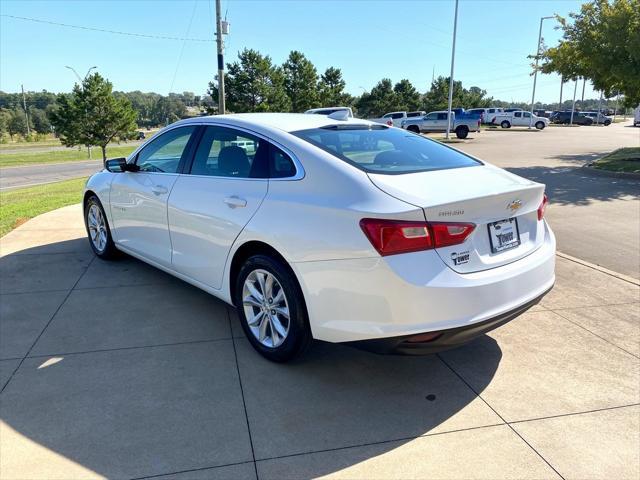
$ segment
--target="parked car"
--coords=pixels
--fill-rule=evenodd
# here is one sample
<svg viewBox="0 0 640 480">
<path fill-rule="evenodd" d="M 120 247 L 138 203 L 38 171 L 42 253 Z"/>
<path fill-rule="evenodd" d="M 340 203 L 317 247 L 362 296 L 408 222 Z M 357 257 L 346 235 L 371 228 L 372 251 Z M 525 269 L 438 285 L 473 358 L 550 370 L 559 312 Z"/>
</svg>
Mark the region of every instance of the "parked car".
<svg viewBox="0 0 640 480">
<path fill-rule="evenodd" d="M 323 108 L 318 108 L 310 109 L 304 112 L 306 114 L 313 114 L 328 115 L 332 114 L 336 112 L 342 111 L 346 111 L 349 117 L 353 117 L 353 110 L 349 107 L 325 107 Z"/>
<path fill-rule="evenodd" d="M 546 128 L 549 124 L 550 120 L 547 118 L 534 115 L 532 117 L 531 112 L 521 111 L 506 112 L 496 116 L 493 122 L 504 128 L 508 128 L 521 126 L 522 127 L 526 126 L 527 127 L 532 126 L 539 130 Z"/>
<path fill-rule="evenodd" d="M 269 359 L 283 362 L 301 354 L 314 339 L 338 343 L 347 342 L 380 351 L 426 353 L 459 345 L 520 315 L 552 288 L 554 282 L 555 238 L 544 218 L 547 202 L 543 185 L 508 172 L 432 140 L 383 125 L 352 118 L 334 119 L 320 115 L 262 113 L 193 118 L 173 123 L 135 150 L 129 157 L 107 160 L 105 169 L 89 178 L 84 191 L 83 210 L 90 245 L 96 255 L 107 261 L 123 251 L 236 306 L 241 325 L 252 347 Z M 258 146 L 253 154 L 231 143 L 250 140 Z M 127 296 L 127 303 L 136 304 L 136 296 Z"/>
<path fill-rule="evenodd" d="M 591 125 L 594 123 L 594 119 L 590 118 L 581 112 L 574 111 L 572 119 L 572 111 L 562 111 L 554 114 L 550 119 L 552 123 L 557 124 L 568 124 L 572 123 L 578 125 Z"/>
<path fill-rule="evenodd" d="M 592 119 L 594 124 L 604 124 L 602 125 L 607 126 L 612 123 L 612 119 L 603 114 L 599 112 L 582 112 L 584 115 Z"/>
<path fill-rule="evenodd" d="M 384 114 L 382 117 L 369 119 L 371 121 L 377 123 L 384 124 L 390 126 L 400 127 L 402 120 L 407 118 L 407 111 L 399 111 L 397 112 L 392 112 Z"/>
<path fill-rule="evenodd" d="M 634 111 L 634 121 L 633 123 L 634 127 L 639 126 L 640 126 L 640 104 Z"/>
<path fill-rule="evenodd" d="M 423 117 L 403 120 L 401 124 L 401 128 L 417 133 L 444 132 L 447 130 L 447 111 L 431 112 Z M 480 117 L 476 115 L 459 118 L 453 111 L 451 114 L 451 124 L 450 131 L 455 133 L 457 137 L 463 139 L 467 137 L 470 131 L 480 131 Z"/>
<path fill-rule="evenodd" d="M 480 119 L 481 123 L 487 123 L 488 121 L 488 108 L 473 108 L 465 111 L 467 114 L 478 115 L 480 116 Z"/>
</svg>

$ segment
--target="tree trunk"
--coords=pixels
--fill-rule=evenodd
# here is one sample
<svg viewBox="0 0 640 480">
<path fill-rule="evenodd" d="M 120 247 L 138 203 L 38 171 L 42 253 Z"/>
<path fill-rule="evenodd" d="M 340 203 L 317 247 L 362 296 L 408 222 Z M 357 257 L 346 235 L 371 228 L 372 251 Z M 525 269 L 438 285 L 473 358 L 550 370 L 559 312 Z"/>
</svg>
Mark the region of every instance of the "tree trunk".
<svg viewBox="0 0 640 480">
<path fill-rule="evenodd" d="M 103 158 L 103 165 L 106 165 L 107 156 L 106 155 L 106 145 L 101 145 L 102 154 Z"/>
</svg>

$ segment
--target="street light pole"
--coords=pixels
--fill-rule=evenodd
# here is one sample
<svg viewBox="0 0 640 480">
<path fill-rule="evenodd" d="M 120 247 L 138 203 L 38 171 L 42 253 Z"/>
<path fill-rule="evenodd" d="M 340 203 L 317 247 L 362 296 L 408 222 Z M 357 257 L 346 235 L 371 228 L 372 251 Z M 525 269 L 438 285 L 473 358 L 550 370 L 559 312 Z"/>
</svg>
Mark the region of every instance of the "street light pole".
<svg viewBox="0 0 640 480">
<path fill-rule="evenodd" d="M 539 33 L 535 61 L 534 78 L 532 96 L 530 113 L 529 128 L 530 130 L 532 127 L 535 96 L 537 78 L 538 64 L 540 54 L 542 37 L 542 28 L 544 20 L 554 18 L 553 16 L 548 16 L 546 17 L 541 17 L 540 22 L 539 29 Z"/>
<path fill-rule="evenodd" d="M 222 35 L 221 4 L 220 0 L 216 0 L 216 34 L 217 52 L 218 74 L 218 114 L 225 114 L 225 95 L 224 72 L 223 44 Z"/>
<path fill-rule="evenodd" d="M 452 103 L 454 80 L 455 49 L 457 28 L 458 4 L 458 0 L 455 0 L 454 25 L 453 33 L 452 52 L 451 61 L 450 80 L 449 84 L 448 107 L 447 120 L 446 139 L 448 140 L 450 136 L 451 123 L 452 107 Z"/>
</svg>

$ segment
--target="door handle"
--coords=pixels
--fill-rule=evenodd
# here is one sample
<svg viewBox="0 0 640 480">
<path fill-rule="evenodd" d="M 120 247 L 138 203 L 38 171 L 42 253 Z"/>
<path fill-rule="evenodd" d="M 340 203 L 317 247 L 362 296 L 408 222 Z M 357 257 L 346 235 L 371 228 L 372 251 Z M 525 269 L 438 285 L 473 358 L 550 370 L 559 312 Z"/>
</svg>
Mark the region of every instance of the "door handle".
<svg viewBox="0 0 640 480">
<path fill-rule="evenodd" d="M 152 192 L 156 195 L 160 195 L 168 193 L 168 188 L 164 186 L 160 185 L 154 185 L 151 189 Z"/>
<path fill-rule="evenodd" d="M 234 195 L 229 197 L 224 198 L 224 203 L 228 205 L 231 208 L 235 208 L 244 207 L 247 205 L 247 201 L 237 196 Z"/>
</svg>

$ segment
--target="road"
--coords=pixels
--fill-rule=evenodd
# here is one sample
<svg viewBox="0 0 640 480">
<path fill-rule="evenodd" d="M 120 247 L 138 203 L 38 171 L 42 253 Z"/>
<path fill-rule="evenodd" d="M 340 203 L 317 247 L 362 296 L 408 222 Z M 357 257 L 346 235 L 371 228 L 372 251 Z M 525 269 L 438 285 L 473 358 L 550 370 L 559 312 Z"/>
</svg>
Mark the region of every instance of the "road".
<svg viewBox="0 0 640 480">
<path fill-rule="evenodd" d="M 0 190 L 2 191 L 20 187 L 24 187 L 89 176 L 102 168 L 102 158 L 87 161 L 71 162 L 53 164 L 31 165 L 17 167 L 0 168 Z"/>
<path fill-rule="evenodd" d="M 551 127 L 542 131 L 511 130 L 483 131 L 472 140 L 453 145 L 457 148 L 524 177 L 546 184 L 550 203 L 546 216 L 557 237 L 559 251 L 635 278 L 640 278 L 640 181 L 586 175 L 580 167 L 605 153 L 623 146 L 640 146 L 640 129 L 624 124 L 614 124 L 608 127 L 579 127 L 575 128 Z"/>
</svg>

